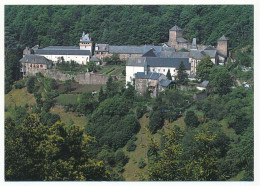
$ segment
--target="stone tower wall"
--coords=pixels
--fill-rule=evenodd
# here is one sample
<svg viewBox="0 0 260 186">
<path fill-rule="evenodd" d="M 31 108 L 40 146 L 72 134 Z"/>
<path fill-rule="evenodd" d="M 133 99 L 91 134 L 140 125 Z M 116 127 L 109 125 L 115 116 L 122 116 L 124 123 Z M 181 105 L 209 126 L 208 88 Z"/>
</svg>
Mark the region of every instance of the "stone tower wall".
<svg viewBox="0 0 260 186">
<path fill-rule="evenodd" d="M 228 46 L 227 41 L 218 41 L 217 50 L 218 51 L 226 56 L 228 55 Z"/>
</svg>

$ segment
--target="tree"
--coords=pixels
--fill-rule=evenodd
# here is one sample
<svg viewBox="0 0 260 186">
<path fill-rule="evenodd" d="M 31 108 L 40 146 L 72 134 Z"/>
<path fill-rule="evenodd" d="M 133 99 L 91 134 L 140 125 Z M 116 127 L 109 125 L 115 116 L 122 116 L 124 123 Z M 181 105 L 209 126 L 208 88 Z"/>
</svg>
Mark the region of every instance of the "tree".
<svg viewBox="0 0 260 186">
<path fill-rule="evenodd" d="M 164 124 L 164 118 L 162 112 L 159 110 L 155 111 L 153 111 L 150 116 L 150 122 L 149 120 L 148 128 L 152 133 L 156 133 L 158 129 L 162 128 L 162 127 Z"/>
<path fill-rule="evenodd" d="M 33 93 L 34 92 L 35 84 L 35 77 L 34 76 L 30 76 L 27 82 L 27 90 L 29 93 Z"/>
<path fill-rule="evenodd" d="M 168 69 L 168 71 L 166 75 L 166 76 L 168 80 L 172 80 L 172 75 L 171 77 L 170 69 Z"/>
<path fill-rule="evenodd" d="M 104 163 L 101 161 L 95 161 L 88 155 L 88 145 L 94 140 L 89 136 L 83 135 L 83 129 L 73 124 L 70 128 L 67 128 L 64 123 L 58 122 L 50 127 L 42 125 L 37 114 L 32 114 L 26 118 L 20 127 L 16 129 L 14 121 L 5 121 L 5 178 L 9 181 L 40 181 L 57 181 L 66 180 L 70 181 L 77 180 L 107 180 L 111 179 L 109 171 L 105 167 Z"/>
<path fill-rule="evenodd" d="M 21 32 L 20 39 L 20 43 L 25 46 L 33 47 L 35 44 L 37 37 L 37 33 L 34 27 L 30 21 L 27 21 L 22 31 Z"/>
<path fill-rule="evenodd" d="M 186 85 L 188 82 L 188 75 L 185 71 L 185 66 L 183 62 L 182 60 L 179 66 L 177 77 L 177 82 L 182 85 Z"/>
<path fill-rule="evenodd" d="M 214 88 L 217 93 L 221 95 L 224 95 L 230 92 L 231 91 L 231 87 L 233 83 L 232 82 L 232 78 L 230 74 L 226 68 L 224 67 L 216 67 L 211 69 L 209 78 L 210 82 L 210 86 Z"/>
<path fill-rule="evenodd" d="M 198 118 L 194 112 L 195 111 L 188 110 L 185 116 L 184 121 L 186 124 L 186 125 L 194 127 L 197 127 L 199 124 Z"/>
<path fill-rule="evenodd" d="M 70 92 L 71 90 L 72 80 L 65 80 L 64 84 L 65 88 L 65 92 Z"/>
<path fill-rule="evenodd" d="M 79 96 L 77 102 L 78 102 L 78 106 L 77 108 L 78 112 L 79 112 L 86 115 L 89 114 L 91 114 L 94 110 L 96 106 L 96 99 L 95 101 L 91 92 L 87 92 L 89 93 L 84 93 Z"/>
<path fill-rule="evenodd" d="M 209 80 L 209 76 L 211 72 L 211 70 L 214 66 L 213 62 L 211 61 L 209 56 L 208 55 L 202 59 L 198 64 L 196 71 L 196 75 L 198 79 L 201 79 L 201 81 L 208 80 Z"/>
<path fill-rule="evenodd" d="M 97 66 L 95 62 L 91 61 L 87 63 L 87 67 L 89 72 L 97 72 Z"/>
<path fill-rule="evenodd" d="M 106 95 L 105 95 L 102 87 L 101 86 L 98 96 L 98 102 L 100 103 L 106 99 Z"/>
</svg>

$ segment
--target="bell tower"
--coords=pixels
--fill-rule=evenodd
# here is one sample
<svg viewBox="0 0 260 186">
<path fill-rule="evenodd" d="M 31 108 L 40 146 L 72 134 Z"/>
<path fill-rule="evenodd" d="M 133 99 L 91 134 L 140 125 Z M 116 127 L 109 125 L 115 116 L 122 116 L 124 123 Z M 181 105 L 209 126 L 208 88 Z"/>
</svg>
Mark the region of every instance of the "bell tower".
<svg viewBox="0 0 260 186">
<path fill-rule="evenodd" d="M 228 56 L 228 39 L 223 35 L 222 37 L 218 39 L 217 44 L 217 50 L 218 52 L 226 57 Z"/>
<path fill-rule="evenodd" d="M 181 38 L 182 36 L 182 29 L 176 25 L 170 29 L 169 32 L 169 39 L 168 43 L 170 46 L 175 48 L 177 45 L 177 38 Z"/>
<path fill-rule="evenodd" d="M 86 35 L 85 32 L 83 32 L 82 37 L 80 39 L 80 44 L 79 42 L 80 50 L 89 50 L 92 56 L 92 46 L 93 42 L 91 41 L 91 37 L 90 39 L 88 32 Z"/>
</svg>

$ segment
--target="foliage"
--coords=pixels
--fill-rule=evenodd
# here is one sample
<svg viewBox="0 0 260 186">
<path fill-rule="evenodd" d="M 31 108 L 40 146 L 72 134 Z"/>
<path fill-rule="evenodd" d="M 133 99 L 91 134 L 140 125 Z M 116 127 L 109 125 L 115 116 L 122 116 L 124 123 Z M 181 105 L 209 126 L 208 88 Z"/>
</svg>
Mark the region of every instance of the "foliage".
<svg viewBox="0 0 260 186">
<path fill-rule="evenodd" d="M 92 61 L 87 63 L 88 72 L 95 72 L 93 73 L 97 72 L 98 68 L 99 68 L 96 64 L 96 63 Z"/>
<path fill-rule="evenodd" d="M 35 88 L 35 77 L 34 76 L 30 76 L 27 82 L 27 90 L 29 93 L 33 93 Z"/>
<path fill-rule="evenodd" d="M 25 83 L 22 79 L 22 81 L 19 81 L 15 83 L 15 89 L 21 89 L 25 87 Z"/>
<path fill-rule="evenodd" d="M 142 104 L 139 104 L 136 108 L 136 115 L 137 119 L 140 119 L 147 111 L 147 106 Z"/>
<path fill-rule="evenodd" d="M 186 125 L 194 127 L 197 127 L 199 124 L 198 118 L 194 112 L 195 111 L 188 110 L 185 116 L 184 121 L 186 124 Z"/>
<path fill-rule="evenodd" d="M 188 82 L 188 75 L 185 71 L 185 66 L 183 62 L 182 60 L 179 66 L 177 77 L 177 82 L 182 85 L 186 85 Z"/>
<path fill-rule="evenodd" d="M 170 69 L 168 69 L 168 71 L 166 75 L 166 76 L 168 80 L 172 80 L 172 76 L 170 72 Z"/>
<path fill-rule="evenodd" d="M 105 57 L 104 59 L 104 63 L 105 61 L 107 65 L 117 65 L 122 63 L 122 61 L 120 59 L 118 54 L 114 54 L 110 57 Z"/>
<path fill-rule="evenodd" d="M 156 133 L 158 129 L 161 129 L 164 124 L 164 120 L 163 113 L 160 111 L 152 111 L 150 115 L 150 120 L 148 125 L 148 129 L 153 133 Z"/>
<path fill-rule="evenodd" d="M 102 146 L 107 145 L 111 147 L 116 150 L 117 149 L 125 146 L 128 140 L 138 131 L 140 127 L 139 123 L 134 114 L 129 111 L 131 104 L 127 99 L 119 97 L 112 97 L 114 98 L 109 98 L 100 103 L 97 109 L 93 113 L 90 120 L 86 126 L 86 133 L 96 137 L 98 144 Z"/>
<path fill-rule="evenodd" d="M 134 141 L 133 140 L 129 140 L 127 144 L 126 149 L 128 152 L 135 151 L 136 147 L 136 145 Z"/>
<path fill-rule="evenodd" d="M 73 125 L 67 129 L 63 123 L 58 122 L 54 125 L 50 127 L 42 125 L 37 115 L 32 114 L 23 122 L 19 129 L 15 129 L 16 124 L 12 121 L 6 121 L 5 124 L 5 177 L 7 181 L 20 181 L 45 180 L 52 181 L 71 180 L 109 180 L 110 177 L 102 161 L 97 162 L 90 158 L 88 154 L 88 145 L 92 140 L 92 138 L 83 134 L 83 130 L 77 126 Z"/>
<path fill-rule="evenodd" d="M 77 105 L 78 103 L 78 97 L 79 97 L 78 95 L 66 94 L 60 94 L 56 99 L 57 103 L 68 106 L 69 105 Z"/>
<path fill-rule="evenodd" d="M 128 158 L 121 149 L 118 149 L 115 153 L 115 161 L 118 163 L 122 164 L 123 166 L 128 162 Z"/>
<path fill-rule="evenodd" d="M 97 104 L 96 100 L 94 100 L 92 93 L 88 92 L 86 93 L 84 93 L 79 96 L 77 101 L 78 103 L 77 111 L 85 115 L 91 114 L 94 110 Z"/>
<path fill-rule="evenodd" d="M 71 91 L 72 90 L 71 86 L 72 84 L 72 80 L 65 80 L 63 84 L 64 84 L 65 88 L 65 93 L 67 93 Z"/>
<path fill-rule="evenodd" d="M 143 158 L 140 158 L 138 162 L 138 166 L 141 170 L 142 169 L 146 166 L 146 164 Z"/>
<path fill-rule="evenodd" d="M 232 82 L 232 78 L 231 76 L 225 67 L 214 67 L 216 68 L 212 68 L 209 76 L 210 84 L 211 88 L 212 86 L 218 94 L 222 95 L 226 94 L 231 91 L 231 87 L 233 83 Z"/>
<path fill-rule="evenodd" d="M 214 66 L 213 62 L 211 61 L 209 56 L 207 56 L 203 58 L 198 64 L 196 73 L 196 77 L 202 81 L 207 80 L 209 80 L 209 78 L 211 70 Z"/>
</svg>

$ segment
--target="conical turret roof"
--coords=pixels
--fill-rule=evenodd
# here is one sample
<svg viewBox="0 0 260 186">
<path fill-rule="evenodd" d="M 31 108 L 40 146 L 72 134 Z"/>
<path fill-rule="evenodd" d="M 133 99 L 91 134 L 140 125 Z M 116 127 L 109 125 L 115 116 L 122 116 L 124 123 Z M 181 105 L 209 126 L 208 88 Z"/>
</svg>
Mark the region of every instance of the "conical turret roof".
<svg viewBox="0 0 260 186">
<path fill-rule="evenodd" d="M 227 41 L 228 39 L 223 35 L 222 37 L 217 40 L 221 41 Z"/>
<path fill-rule="evenodd" d="M 177 31 L 181 31 L 182 29 L 176 25 L 175 26 L 170 29 L 170 30 Z"/>
</svg>

